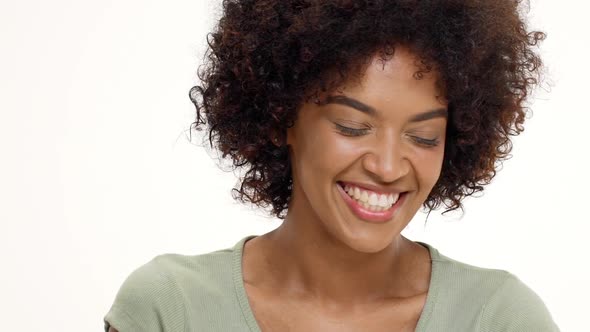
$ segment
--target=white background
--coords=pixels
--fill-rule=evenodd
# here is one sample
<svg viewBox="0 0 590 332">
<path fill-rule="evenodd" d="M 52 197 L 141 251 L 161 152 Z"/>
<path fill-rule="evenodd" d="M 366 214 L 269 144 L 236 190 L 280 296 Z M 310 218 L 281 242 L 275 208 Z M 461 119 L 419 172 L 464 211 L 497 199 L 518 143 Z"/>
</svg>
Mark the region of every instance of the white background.
<svg viewBox="0 0 590 332">
<path fill-rule="evenodd" d="M 197 145 L 199 138 L 189 142 L 187 130 L 194 118 L 194 109 L 188 98 L 188 89 L 197 82 L 195 73 L 205 48 L 205 36 L 214 24 L 218 1 L 160 1 L 0 0 L 0 314 L 4 331 L 102 331 L 102 319 L 122 282 L 131 271 L 158 254 L 169 252 L 196 254 L 229 247 L 247 234 L 261 234 L 278 226 L 278 221 L 233 202 L 229 192 L 236 180 L 233 173 L 221 171 L 205 149 Z M 514 157 L 509 160 L 482 198 L 467 199 L 464 217 L 432 214 L 424 228 L 425 215 L 420 213 L 404 233 L 412 239 L 429 242 L 445 255 L 474 265 L 505 269 L 517 275 L 542 297 L 563 331 L 583 331 L 587 326 L 590 272 L 588 266 L 586 240 L 590 233 L 588 209 L 589 132 L 588 81 L 590 76 L 587 17 L 588 6 L 584 1 L 564 0 L 531 0 L 530 24 L 549 33 L 541 48 L 547 65 L 545 89 L 538 90 L 525 133 L 515 140 Z"/>
</svg>

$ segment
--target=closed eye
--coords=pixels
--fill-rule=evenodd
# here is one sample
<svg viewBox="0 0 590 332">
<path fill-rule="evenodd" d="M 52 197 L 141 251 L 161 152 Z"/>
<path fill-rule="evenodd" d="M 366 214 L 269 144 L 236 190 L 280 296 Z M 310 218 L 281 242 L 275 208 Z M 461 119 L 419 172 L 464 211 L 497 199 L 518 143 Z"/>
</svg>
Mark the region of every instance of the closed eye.
<svg viewBox="0 0 590 332">
<path fill-rule="evenodd" d="M 417 136 L 410 136 L 410 138 L 416 142 L 418 144 L 425 147 L 429 148 L 438 146 L 440 143 L 439 139 L 437 138 L 432 139 L 428 139 Z"/>
<path fill-rule="evenodd" d="M 347 136 L 352 136 L 352 137 L 365 135 L 369 130 L 368 128 L 362 128 L 362 129 L 346 127 L 341 125 L 337 123 L 335 123 L 336 129 L 343 134 Z"/>
<path fill-rule="evenodd" d="M 337 130 L 345 136 L 356 137 L 364 135 L 371 129 L 369 128 L 353 128 L 341 125 L 335 122 L 334 124 Z M 418 136 L 412 135 L 408 135 L 414 142 L 426 148 L 432 148 L 437 146 L 441 143 L 438 137 L 437 138 L 429 139 Z"/>
</svg>

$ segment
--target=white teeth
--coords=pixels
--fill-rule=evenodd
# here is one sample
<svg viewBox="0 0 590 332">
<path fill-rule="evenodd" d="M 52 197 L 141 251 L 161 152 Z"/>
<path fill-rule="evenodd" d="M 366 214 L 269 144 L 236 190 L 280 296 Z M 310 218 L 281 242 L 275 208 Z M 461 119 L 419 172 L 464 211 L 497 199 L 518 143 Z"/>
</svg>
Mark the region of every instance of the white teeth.
<svg viewBox="0 0 590 332">
<path fill-rule="evenodd" d="M 378 205 L 381 207 L 386 207 L 391 204 L 388 203 L 388 196 L 390 195 L 380 195 L 379 198 Z"/>
<path fill-rule="evenodd" d="M 361 190 L 361 194 L 359 200 L 363 202 L 367 202 L 369 201 L 369 197 L 367 192 L 363 190 L 362 192 Z"/>
<path fill-rule="evenodd" d="M 396 203 L 399 198 L 399 193 L 395 193 L 397 194 L 391 194 L 388 196 L 388 200 L 389 204 L 391 204 L 392 205 Z"/>
<path fill-rule="evenodd" d="M 379 194 L 362 190 L 357 187 L 346 185 L 344 188 L 346 193 L 351 197 L 355 199 L 362 206 L 366 209 L 372 211 L 377 211 L 377 212 L 386 210 L 396 203 L 399 198 L 399 193 L 389 194 Z"/>
<path fill-rule="evenodd" d="M 377 194 L 373 193 L 371 193 L 369 197 L 369 201 L 368 202 L 370 205 L 377 206 L 379 201 Z"/>
</svg>

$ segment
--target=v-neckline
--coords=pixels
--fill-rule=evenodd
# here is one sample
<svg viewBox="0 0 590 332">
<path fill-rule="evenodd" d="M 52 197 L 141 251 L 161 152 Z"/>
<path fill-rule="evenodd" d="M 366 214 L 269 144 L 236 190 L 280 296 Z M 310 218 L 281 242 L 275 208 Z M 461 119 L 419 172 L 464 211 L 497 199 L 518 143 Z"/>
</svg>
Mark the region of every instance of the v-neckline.
<svg viewBox="0 0 590 332">
<path fill-rule="evenodd" d="M 255 317 L 249 302 L 243 279 L 243 266 L 242 262 L 245 243 L 249 240 L 259 235 L 248 235 L 240 240 L 233 248 L 233 264 L 232 269 L 235 292 L 240 307 L 243 315 L 251 332 L 262 332 Z M 421 313 L 416 327 L 415 332 L 425 332 L 434 308 L 439 289 L 438 290 L 439 280 L 438 266 L 436 263 L 439 257 L 437 249 L 426 243 L 418 241 L 413 241 L 428 249 L 431 261 L 431 272 L 428 291 L 425 304 Z"/>
</svg>

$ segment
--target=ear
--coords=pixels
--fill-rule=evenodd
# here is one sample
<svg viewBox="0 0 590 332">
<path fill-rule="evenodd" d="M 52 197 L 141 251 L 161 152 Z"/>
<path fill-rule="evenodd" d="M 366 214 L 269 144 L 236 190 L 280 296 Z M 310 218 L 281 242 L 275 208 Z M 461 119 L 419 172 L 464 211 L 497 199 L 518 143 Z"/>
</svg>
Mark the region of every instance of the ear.
<svg viewBox="0 0 590 332">
<path fill-rule="evenodd" d="M 284 145 L 284 141 L 283 136 L 285 135 L 281 135 L 278 131 L 272 129 L 269 135 L 269 138 L 272 144 L 278 147 L 280 147 Z"/>
</svg>

